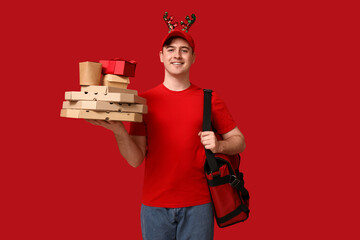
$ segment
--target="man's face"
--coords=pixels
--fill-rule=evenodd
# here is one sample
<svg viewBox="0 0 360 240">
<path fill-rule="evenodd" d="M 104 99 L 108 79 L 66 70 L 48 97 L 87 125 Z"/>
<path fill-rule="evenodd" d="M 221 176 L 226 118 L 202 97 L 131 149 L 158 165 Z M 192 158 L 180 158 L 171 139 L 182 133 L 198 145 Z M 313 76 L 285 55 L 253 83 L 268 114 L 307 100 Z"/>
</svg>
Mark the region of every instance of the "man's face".
<svg viewBox="0 0 360 240">
<path fill-rule="evenodd" d="M 191 65 L 195 62 L 195 55 L 192 51 L 191 47 L 187 41 L 181 38 L 176 38 L 171 41 L 170 45 L 162 47 L 164 48 L 160 52 L 160 60 L 164 65 L 166 71 L 173 75 L 181 75 L 189 73 Z"/>
</svg>

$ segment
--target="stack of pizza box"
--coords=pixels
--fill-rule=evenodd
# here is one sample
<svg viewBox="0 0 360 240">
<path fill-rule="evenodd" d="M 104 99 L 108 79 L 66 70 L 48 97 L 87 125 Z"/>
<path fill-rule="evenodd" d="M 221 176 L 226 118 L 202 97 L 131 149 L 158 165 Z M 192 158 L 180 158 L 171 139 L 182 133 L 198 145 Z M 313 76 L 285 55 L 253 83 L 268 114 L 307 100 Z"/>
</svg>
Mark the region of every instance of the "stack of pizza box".
<svg viewBox="0 0 360 240">
<path fill-rule="evenodd" d="M 147 113 L 146 99 L 138 96 L 138 91 L 126 88 L 130 82 L 129 77 L 135 77 L 135 72 L 136 62 L 119 59 L 114 59 L 110 60 L 101 60 L 98 62 L 79 62 L 81 91 L 71 91 L 65 92 L 65 98 L 60 116 L 63 117 L 89 119 L 123 121 L 142 122 L 142 115 Z"/>
</svg>

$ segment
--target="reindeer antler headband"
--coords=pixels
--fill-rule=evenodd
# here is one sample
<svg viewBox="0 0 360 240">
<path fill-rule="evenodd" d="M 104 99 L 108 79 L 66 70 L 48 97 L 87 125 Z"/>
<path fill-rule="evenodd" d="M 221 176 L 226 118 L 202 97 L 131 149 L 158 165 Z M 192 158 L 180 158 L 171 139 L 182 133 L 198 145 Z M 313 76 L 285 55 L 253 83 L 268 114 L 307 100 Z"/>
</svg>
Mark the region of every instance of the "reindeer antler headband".
<svg viewBox="0 0 360 240">
<path fill-rule="evenodd" d="M 180 23 L 183 27 L 182 31 L 188 32 L 193 23 L 196 21 L 196 17 L 195 14 L 192 14 L 191 16 L 191 20 L 189 16 L 186 16 L 185 18 L 187 22 L 186 24 L 184 21 L 182 21 Z M 173 23 L 174 18 L 173 17 L 173 16 L 168 17 L 168 12 L 165 12 L 163 18 L 169 29 L 169 33 L 175 29 L 178 25 L 178 23 L 177 22 Z"/>
</svg>

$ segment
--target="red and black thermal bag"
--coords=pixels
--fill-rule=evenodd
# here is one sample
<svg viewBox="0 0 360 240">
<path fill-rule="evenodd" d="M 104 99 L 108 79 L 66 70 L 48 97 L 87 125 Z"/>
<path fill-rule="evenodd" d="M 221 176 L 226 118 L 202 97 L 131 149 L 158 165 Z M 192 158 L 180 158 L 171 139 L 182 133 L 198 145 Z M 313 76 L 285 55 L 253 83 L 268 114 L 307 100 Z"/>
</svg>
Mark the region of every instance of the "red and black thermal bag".
<svg viewBox="0 0 360 240">
<path fill-rule="evenodd" d="M 240 155 L 230 156 L 219 154 L 214 155 L 211 150 L 205 149 L 206 157 L 205 165 L 204 166 L 205 176 L 207 180 L 210 193 L 212 200 L 215 218 L 217 223 L 220 228 L 226 227 L 246 220 L 249 216 L 249 193 L 244 185 L 243 173 L 239 171 L 240 161 Z M 204 104 L 203 127 L 203 131 L 215 131 L 211 127 L 211 102 L 212 90 L 204 89 Z"/>
</svg>

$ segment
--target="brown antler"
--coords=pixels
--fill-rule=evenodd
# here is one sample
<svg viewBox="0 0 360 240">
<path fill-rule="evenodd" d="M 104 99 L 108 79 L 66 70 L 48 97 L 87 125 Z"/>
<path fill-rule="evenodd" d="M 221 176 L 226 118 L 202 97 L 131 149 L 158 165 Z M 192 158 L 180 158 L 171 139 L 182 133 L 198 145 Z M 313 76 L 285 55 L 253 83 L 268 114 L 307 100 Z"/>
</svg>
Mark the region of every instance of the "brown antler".
<svg viewBox="0 0 360 240">
<path fill-rule="evenodd" d="M 178 26 L 178 23 L 177 22 L 173 23 L 172 24 L 173 18 L 173 16 L 170 16 L 168 19 L 168 12 L 165 12 L 164 16 L 163 17 L 163 18 L 169 29 L 169 33 L 173 30 Z"/>
<path fill-rule="evenodd" d="M 180 24 L 184 27 L 183 28 L 182 30 L 186 32 L 188 32 L 193 23 L 196 21 L 196 17 L 195 14 L 192 14 L 191 17 L 192 18 L 191 20 L 189 16 L 186 16 L 185 18 L 187 21 L 187 23 L 184 23 L 182 20 Z"/>
</svg>

